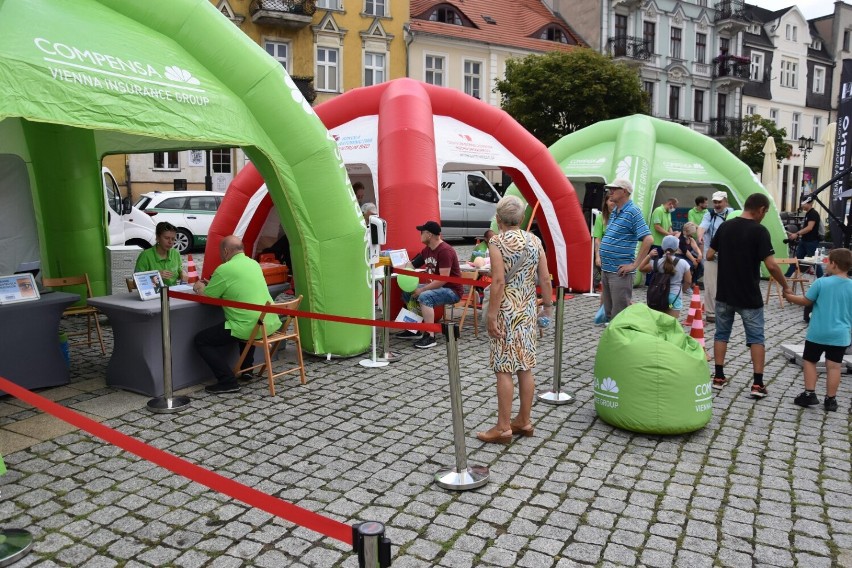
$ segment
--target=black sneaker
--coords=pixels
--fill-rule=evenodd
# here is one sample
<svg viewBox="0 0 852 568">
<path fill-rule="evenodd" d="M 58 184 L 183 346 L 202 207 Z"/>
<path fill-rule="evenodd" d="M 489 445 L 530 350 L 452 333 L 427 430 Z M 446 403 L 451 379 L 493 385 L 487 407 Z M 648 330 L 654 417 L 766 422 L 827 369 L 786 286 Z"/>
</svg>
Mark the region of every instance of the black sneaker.
<svg viewBox="0 0 852 568">
<path fill-rule="evenodd" d="M 431 348 L 437 345 L 436 340 L 434 336 L 428 334 L 424 334 L 422 338 L 414 343 L 414 347 L 418 348 L 423 349 Z"/>
<path fill-rule="evenodd" d="M 238 378 L 241 381 L 247 382 L 251 381 L 255 379 L 255 377 L 252 373 L 246 372 L 241 374 Z"/>
<path fill-rule="evenodd" d="M 236 383 L 219 383 L 205 387 L 205 392 L 212 394 L 218 394 L 235 393 L 240 391 L 241 387 Z"/>
<path fill-rule="evenodd" d="M 422 332 L 413 332 L 409 330 L 405 330 L 394 335 L 399 338 L 410 339 L 418 339 L 422 338 L 423 334 Z"/>
<path fill-rule="evenodd" d="M 835 397 L 825 397 L 824 402 L 824 409 L 827 411 L 837 411 L 838 407 L 838 404 Z"/>
<path fill-rule="evenodd" d="M 794 404 L 802 407 L 806 407 L 813 406 L 819 404 L 818 396 L 813 392 L 804 391 L 797 396 L 794 400 Z"/>
</svg>

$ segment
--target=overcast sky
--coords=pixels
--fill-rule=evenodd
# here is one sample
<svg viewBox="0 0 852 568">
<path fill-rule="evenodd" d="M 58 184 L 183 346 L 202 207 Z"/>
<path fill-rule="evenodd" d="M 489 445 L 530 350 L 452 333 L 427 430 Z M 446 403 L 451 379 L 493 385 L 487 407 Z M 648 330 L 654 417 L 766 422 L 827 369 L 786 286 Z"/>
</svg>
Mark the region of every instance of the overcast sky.
<svg viewBox="0 0 852 568">
<path fill-rule="evenodd" d="M 834 8 L 834 4 L 833 0 L 798 0 L 795 4 L 799 7 L 806 19 L 811 19 L 827 15 L 833 13 Z M 789 0 L 746 0 L 746 3 L 758 6 L 773 11 L 789 7 L 794 4 Z"/>
</svg>

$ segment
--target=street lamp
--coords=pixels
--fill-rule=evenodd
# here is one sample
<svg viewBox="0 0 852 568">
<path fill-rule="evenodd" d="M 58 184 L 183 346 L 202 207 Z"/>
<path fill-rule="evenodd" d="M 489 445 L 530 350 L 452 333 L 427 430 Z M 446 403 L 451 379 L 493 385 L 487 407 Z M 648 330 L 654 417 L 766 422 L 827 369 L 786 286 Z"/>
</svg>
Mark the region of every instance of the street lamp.
<svg viewBox="0 0 852 568">
<path fill-rule="evenodd" d="M 800 195 L 800 200 L 804 196 L 805 180 L 805 169 L 808 153 L 813 150 L 814 139 L 813 138 L 801 136 L 799 139 L 799 148 L 803 156 L 803 165 L 801 183 L 802 192 Z"/>
</svg>

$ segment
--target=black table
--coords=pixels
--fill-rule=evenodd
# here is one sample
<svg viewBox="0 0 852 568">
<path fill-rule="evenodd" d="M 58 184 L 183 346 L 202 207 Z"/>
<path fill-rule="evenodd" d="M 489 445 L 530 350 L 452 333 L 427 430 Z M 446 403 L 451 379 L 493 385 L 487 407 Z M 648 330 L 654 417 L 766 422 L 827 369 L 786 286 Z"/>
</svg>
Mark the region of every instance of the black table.
<svg viewBox="0 0 852 568">
<path fill-rule="evenodd" d="M 90 299 L 89 304 L 95 306 L 108 316 L 113 329 L 114 345 L 113 352 L 107 367 L 107 384 L 116 387 L 154 397 L 164 396 L 163 376 L 161 302 L 159 298 L 145 301 L 140 300 L 137 293 L 123 293 Z M 177 390 L 201 383 L 214 380 L 213 373 L 195 349 L 194 337 L 201 330 L 224 322 L 222 307 L 202 304 L 188 300 L 170 299 L 170 329 L 173 390 Z M 268 287 L 273 298 L 290 286 L 275 285 Z M 235 365 L 239 357 L 235 346 L 229 362 Z M 263 357 L 262 350 L 256 350 L 255 359 Z"/>
<path fill-rule="evenodd" d="M 27 389 L 34 389 L 68 384 L 70 380 L 70 371 L 60 350 L 59 337 L 59 325 L 63 311 L 69 306 L 79 301 L 80 295 L 61 292 L 44 293 L 39 300 L 0 305 L 0 375 Z M 72 346 L 72 358 L 74 349 L 84 348 L 77 343 Z"/>
</svg>

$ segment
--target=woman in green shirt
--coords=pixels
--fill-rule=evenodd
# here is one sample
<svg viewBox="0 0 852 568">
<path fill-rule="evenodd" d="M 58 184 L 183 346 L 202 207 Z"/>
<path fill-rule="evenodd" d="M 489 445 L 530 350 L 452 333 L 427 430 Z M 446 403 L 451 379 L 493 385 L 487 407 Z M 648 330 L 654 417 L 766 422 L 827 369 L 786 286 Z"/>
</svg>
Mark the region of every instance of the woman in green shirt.
<svg viewBox="0 0 852 568">
<path fill-rule="evenodd" d="M 180 253 L 174 247 L 176 239 L 176 228 L 168 222 L 159 222 L 156 227 L 156 245 L 143 251 L 137 259 L 134 272 L 142 272 L 155 270 L 159 271 L 164 284 L 171 286 L 177 284 L 181 279 L 186 280 L 186 275 L 182 268 Z"/>
</svg>

